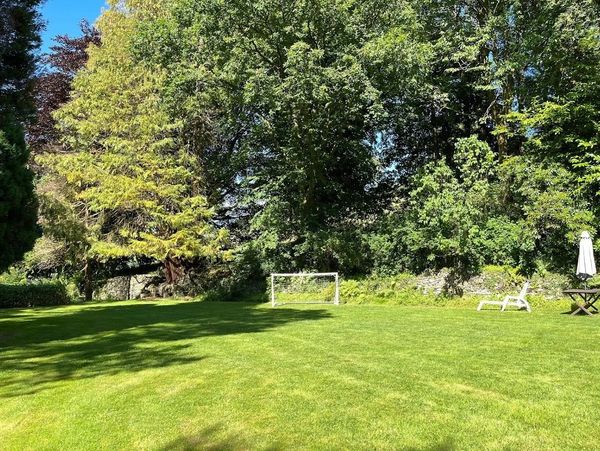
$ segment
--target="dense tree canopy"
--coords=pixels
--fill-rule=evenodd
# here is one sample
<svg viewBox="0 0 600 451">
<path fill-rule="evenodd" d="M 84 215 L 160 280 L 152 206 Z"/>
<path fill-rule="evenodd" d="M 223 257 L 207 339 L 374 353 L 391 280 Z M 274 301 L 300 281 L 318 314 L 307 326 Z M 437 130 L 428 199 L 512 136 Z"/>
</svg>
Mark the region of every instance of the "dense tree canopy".
<svg viewBox="0 0 600 451">
<path fill-rule="evenodd" d="M 592 0 L 513 1 L 457 0 L 428 1 L 336 0 L 171 0 L 159 3 L 148 0 L 113 0 L 98 24 L 103 38 L 90 32 L 88 41 L 60 41 L 66 46 L 93 42 L 88 63 L 74 78 L 72 98 L 54 116 L 62 145 L 70 153 L 41 158 L 47 174 L 39 184 L 46 238 L 77 247 L 79 257 L 100 263 L 115 258 L 148 258 L 164 262 L 171 277 L 197 264 L 205 269 L 208 256 L 223 264 L 223 248 L 234 250 L 233 273 L 257 277 L 271 270 L 339 270 L 348 273 L 415 271 L 451 267 L 458 276 L 471 274 L 484 264 L 507 264 L 528 273 L 547 268 L 564 271 L 573 264 L 576 236 L 583 227 L 595 233 L 600 177 L 600 5 Z"/>
<path fill-rule="evenodd" d="M 10 119 L 20 122 L 26 121 L 33 112 L 33 101 L 32 92 L 34 80 L 33 76 L 36 66 L 35 52 L 39 47 L 41 26 L 37 9 L 42 0 L 4 0 L 0 5 L 0 117 L 3 123 Z"/>
</svg>

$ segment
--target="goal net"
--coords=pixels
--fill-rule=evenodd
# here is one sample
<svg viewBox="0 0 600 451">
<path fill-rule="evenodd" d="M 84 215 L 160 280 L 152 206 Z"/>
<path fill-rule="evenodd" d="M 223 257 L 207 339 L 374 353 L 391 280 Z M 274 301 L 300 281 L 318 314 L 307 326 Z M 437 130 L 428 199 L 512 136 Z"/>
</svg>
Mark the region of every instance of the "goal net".
<svg viewBox="0 0 600 451">
<path fill-rule="evenodd" d="M 271 302 L 273 307 L 286 304 L 332 304 L 339 305 L 339 273 L 277 273 L 271 275 Z"/>
</svg>

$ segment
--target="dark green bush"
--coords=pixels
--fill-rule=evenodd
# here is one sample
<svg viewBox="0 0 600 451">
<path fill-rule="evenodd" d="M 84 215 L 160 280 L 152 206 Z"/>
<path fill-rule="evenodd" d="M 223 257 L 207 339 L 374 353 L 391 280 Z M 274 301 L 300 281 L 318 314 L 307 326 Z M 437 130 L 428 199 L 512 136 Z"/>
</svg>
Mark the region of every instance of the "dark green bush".
<svg viewBox="0 0 600 451">
<path fill-rule="evenodd" d="M 47 284 L 25 285 L 0 285 L 0 308 L 25 308 L 47 306 L 55 306 L 68 304 L 70 300 L 66 289 L 63 284 L 55 283 Z"/>
</svg>

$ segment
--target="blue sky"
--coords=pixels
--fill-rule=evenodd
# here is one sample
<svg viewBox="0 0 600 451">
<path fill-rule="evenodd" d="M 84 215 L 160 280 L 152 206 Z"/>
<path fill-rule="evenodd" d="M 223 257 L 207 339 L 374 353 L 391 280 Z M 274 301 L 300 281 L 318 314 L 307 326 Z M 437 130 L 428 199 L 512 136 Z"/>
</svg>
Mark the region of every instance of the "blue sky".
<svg viewBox="0 0 600 451">
<path fill-rule="evenodd" d="M 46 23 L 46 29 L 43 34 L 43 39 L 42 52 L 47 51 L 52 42 L 52 38 L 60 34 L 67 34 L 73 36 L 79 35 L 79 24 L 81 20 L 85 18 L 92 24 L 100 14 L 103 6 L 105 6 L 105 0 L 46 0 L 42 7 L 42 11 L 43 19 Z"/>
</svg>

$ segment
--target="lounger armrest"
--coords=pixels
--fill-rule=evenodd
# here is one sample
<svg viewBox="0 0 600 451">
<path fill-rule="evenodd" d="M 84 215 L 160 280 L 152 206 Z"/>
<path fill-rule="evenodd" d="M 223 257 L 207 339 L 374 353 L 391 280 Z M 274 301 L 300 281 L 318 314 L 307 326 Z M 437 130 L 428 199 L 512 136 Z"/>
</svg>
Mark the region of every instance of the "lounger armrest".
<svg viewBox="0 0 600 451">
<path fill-rule="evenodd" d="M 521 297 L 515 296 L 507 296 L 506 295 L 505 300 L 524 300 L 520 298 Z"/>
</svg>

